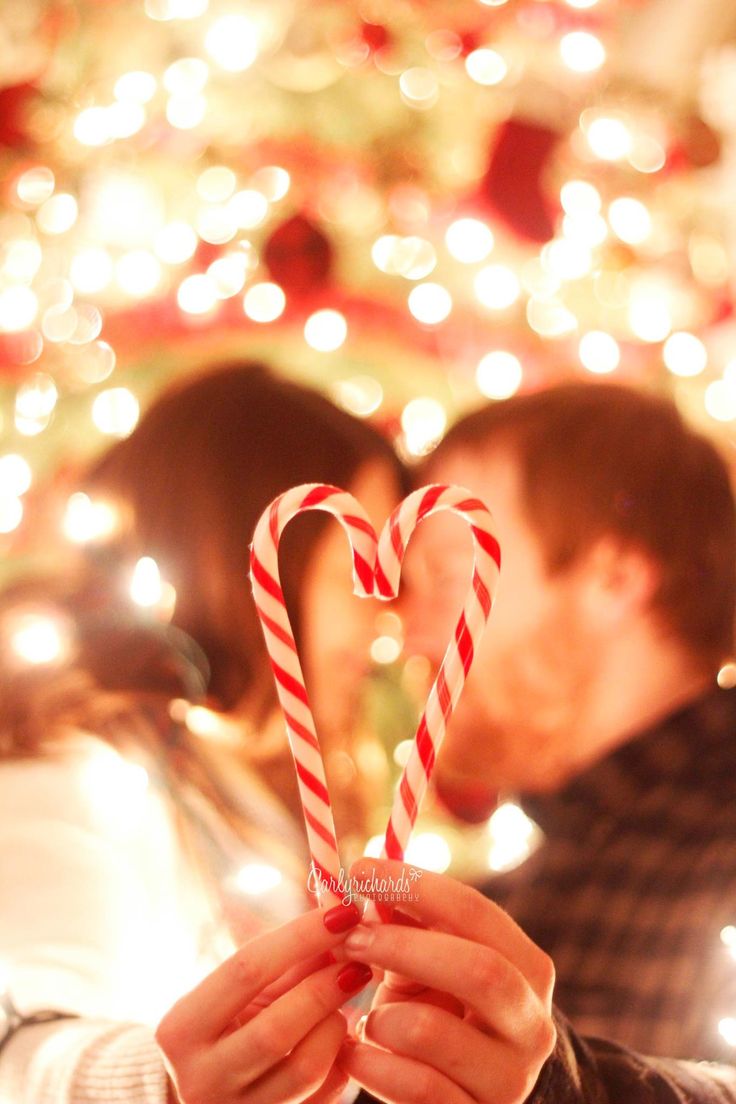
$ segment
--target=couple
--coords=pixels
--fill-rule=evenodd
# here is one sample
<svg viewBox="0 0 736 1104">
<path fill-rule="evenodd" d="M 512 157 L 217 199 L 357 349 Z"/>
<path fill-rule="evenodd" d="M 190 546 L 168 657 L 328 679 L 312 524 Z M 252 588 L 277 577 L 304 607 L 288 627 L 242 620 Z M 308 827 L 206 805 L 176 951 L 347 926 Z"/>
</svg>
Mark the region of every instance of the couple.
<svg viewBox="0 0 736 1104">
<path fill-rule="evenodd" d="M 350 1078 L 389 1104 L 567 1102 L 736 1101 L 735 1074 L 642 1058 L 618 1046 L 578 1037 L 552 1006 L 553 964 L 496 904 L 450 878 L 424 872 L 414 901 L 403 901 L 389 924 L 364 925 L 354 904 L 304 912 L 304 842 L 296 823 L 298 803 L 269 669 L 247 585 L 247 549 L 260 511 L 286 487 L 306 481 L 337 483 L 357 496 L 378 528 L 407 487 L 408 478 L 383 438 L 318 396 L 252 365 L 234 365 L 183 383 L 153 404 L 134 433 L 96 461 L 82 487 L 94 503 L 108 503 L 115 524 L 89 541 L 55 579 L 19 581 L 6 591 L 0 611 L 2 722 L 0 739 L 0 956 L 6 976 L 6 1029 L 0 1053 L 0 1098 L 20 1104 L 82 1104 L 119 1099 L 129 1104 L 339 1101 Z M 370 742 L 359 721 L 359 696 L 378 609 L 351 596 L 349 558 L 340 528 L 312 514 L 292 524 L 281 546 L 281 573 L 323 746 L 340 838 L 349 850 L 360 837 L 378 779 Z M 129 601 L 125 582 L 147 556 L 156 559 L 166 579 L 161 602 L 142 612 Z M 380 982 L 359 1040 L 349 1036 L 341 1007 L 373 979 Z M 360 882 L 407 876 L 400 864 L 359 859 L 350 876 Z M 451 581 L 436 580 L 422 604 L 421 579 L 409 588 L 420 607 L 451 593 Z M 57 646 L 34 651 L 29 642 L 51 636 Z M 613 578 L 605 595 L 613 627 Z"/>
</svg>

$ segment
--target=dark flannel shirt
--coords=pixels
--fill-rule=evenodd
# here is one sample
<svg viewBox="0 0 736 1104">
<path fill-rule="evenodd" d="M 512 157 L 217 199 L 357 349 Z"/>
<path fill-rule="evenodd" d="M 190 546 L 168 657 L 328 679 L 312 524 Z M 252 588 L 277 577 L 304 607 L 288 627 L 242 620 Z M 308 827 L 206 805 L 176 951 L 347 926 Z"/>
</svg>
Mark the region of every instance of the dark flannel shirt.
<svg viewBox="0 0 736 1104">
<path fill-rule="evenodd" d="M 526 863 L 484 887 L 553 959 L 557 970 L 556 1003 L 581 1035 L 613 1039 L 643 1054 L 735 1062 L 736 1052 L 718 1033 L 719 1020 L 736 1016 L 736 962 L 719 935 L 724 927 L 736 924 L 736 691 L 715 690 L 620 748 L 553 795 L 526 800 L 523 805 L 545 833 L 545 842 Z"/>
<path fill-rule="evenodd" d="M 674 1061 L 669 1059 L 645 1058 L 617 1044 L 593 1038 L 583 1039 L 576 1034 L 562 1016 L 557 1016 L 556 1023 L 558 1035 L 554 1052 L 543 1068 L 534 1091 L 528 1099 L 527 1104 L 736 1104 L 736 1069 L 703 1062 Z"/>
</svg>

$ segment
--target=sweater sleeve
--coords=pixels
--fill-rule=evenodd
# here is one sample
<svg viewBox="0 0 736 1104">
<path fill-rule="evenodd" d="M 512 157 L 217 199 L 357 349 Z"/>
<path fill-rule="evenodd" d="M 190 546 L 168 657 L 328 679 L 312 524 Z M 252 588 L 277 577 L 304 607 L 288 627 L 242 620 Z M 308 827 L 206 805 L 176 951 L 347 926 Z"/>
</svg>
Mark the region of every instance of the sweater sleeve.
<svg viewBox="0 0 736 1104">
<path fill-rule="evenodd" d="M 595 1038 L 581 1039 L 563 1017 L 556 1014 L 557 1042 L 553 1053 L 543 1068 L 538 1083 L 527 1104 L 630 1104 L 736 1104 L 736 1068 L 703 1062 L 689 1062 L 644 1057 L 622 1046 Z"/>
<path fill-rule="evenodd" d="M 80 757 L 3 765 L 0 775 L 0 958 L 10 1000 L 23 1017 L 47 1010 L 76 1017 L 18 1028 L 0 1051 L 0 1099 L 19 1104 L 94 1104 L 118 1100 L 131 1104 L 165 1104 L 167 1075 L 152 1030 L 165 1010 L 203 975 L 198 952 L 201 932 L 177 893 L 177 850 L 173 826 L 160 799 L 148 791 L 141 768 L 132 768 L 110 749 L 98 747 Z"/>
<path fill-rule="evenodd" d="M 167 1104 L 167 1078 L 160 1052 L 155 1043 L 152 1029 L 139 1025 L 80 1019 L 21 1027 L 5 1046 L 0 1064 L 0 1100 L 23 1104 Z"/>
</svg>

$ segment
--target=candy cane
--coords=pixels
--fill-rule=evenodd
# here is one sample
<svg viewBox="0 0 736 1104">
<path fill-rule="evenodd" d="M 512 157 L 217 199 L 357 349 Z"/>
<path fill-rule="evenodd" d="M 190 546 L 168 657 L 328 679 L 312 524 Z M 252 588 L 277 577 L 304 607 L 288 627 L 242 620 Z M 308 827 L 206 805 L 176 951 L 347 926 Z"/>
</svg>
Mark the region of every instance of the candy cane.
<svg viewBox="0 0 736 1104">
<path fill-rule="evenodd" d="M 378 542 L 376 572 L 376 588 L 380 597 L 389 600 L 397 596 L 402 565 L 408 541 L 418 524 L 439 511 L 450 510 L 468 522 L 473 537 L 474 559 L 471 585 L 462 611 L 430 692 L 395 796 L 382 851 L 384 858 L 403 859 L 448 723 L 459 697 L 489 616 L 497 585 L 500 567 L 500 549 L 493 531 L 491 514 L 483 503 L 461 486 L 430 485 L 411 494 L 397 507 L 384 527 Z"/>
<path fill-rule="evenodd" d="M 251 548 L 251 579 L 256 607 L 260 618 L 295 764 L 313 869 L 317 876 L 316 888 L 319 904 L 324 907 L 342 900 L 340 865 L 334 823 L 322 757 L 298 655 L 279 578 L 278 548 L 283 529 L 293 517 L 310 510 L 323 510 L 335 516 L 346 531 L 352 549 L 354 593 L 367 598 L 373 593 L 376 546 L 376 533 L 364 510 L 353 496 L 336 487 L 322 484 L 306 484 L 291 489 L 274 500 L 258 521 Z"/>
<path fill-rule="evenodd" d="M 317 508 L 335 515 L 349 536 L 353 555 L 354 593 L 390 600 L 397 596 L 403 559 L 410 536 L 421 521 L 442 510 L 451 510 L 469 523 L 473 537 L 474 559 L 471 586 L 453 636 L 447 649 L 418 726 L 414 743 L 397 790 L 381 853 L 386 857 L 402 860 L 450 718 L 462 689 L 493 602 L 500 566 L 500 550 L 494 534 L 490 513 L 480 500 L 461 487 L 433 485 L 412 493 L 398 506 L 385 525 L 379 541 L 365 512 L 351 495 L 333 486 L 314 484 L 294 488 L 277 498 L 262 516 L 256 528 L 251 553 L 251 576 L 256 604 L 261 621 L 295 762 L 313 866 L 318 875 L 318 896 L 321 905 L 342 899 L 339 857 L 323 762 L 278 574 L 278 544 L 285 525 L 298 513 Z M 368 915 L 386 915 L 386 910 L 369 905 Z"/>
</svg>

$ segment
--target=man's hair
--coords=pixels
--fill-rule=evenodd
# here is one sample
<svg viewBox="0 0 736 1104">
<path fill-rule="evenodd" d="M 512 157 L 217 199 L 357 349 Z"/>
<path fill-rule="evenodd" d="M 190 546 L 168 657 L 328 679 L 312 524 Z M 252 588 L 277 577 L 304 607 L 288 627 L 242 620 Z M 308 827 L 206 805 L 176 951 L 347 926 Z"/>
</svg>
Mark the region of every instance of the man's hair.
<svg viewBox="0 0 736 1104">
<path fill-rule="evenodd" d="M 571 383 L 485 406 L 455 423 L 428 462 L 430 471 L 445 454 L 468 449 L 478 454 L 503 447 L 518 461 L 522 503 L 542 546 L 549 571 L 558 572 L 571 565 L 602 537 L 610 536 L 649 555 L 662 573 L 652 606 L 693 653 L 709 663 L 717 663 L 732 652 L 736 596 L 736 520 L 728 470 L 713 443 L 686 425 L 672 402 L 641 391 L 617 385 Z"/>
</svg>

